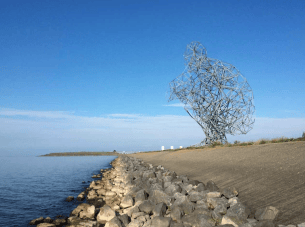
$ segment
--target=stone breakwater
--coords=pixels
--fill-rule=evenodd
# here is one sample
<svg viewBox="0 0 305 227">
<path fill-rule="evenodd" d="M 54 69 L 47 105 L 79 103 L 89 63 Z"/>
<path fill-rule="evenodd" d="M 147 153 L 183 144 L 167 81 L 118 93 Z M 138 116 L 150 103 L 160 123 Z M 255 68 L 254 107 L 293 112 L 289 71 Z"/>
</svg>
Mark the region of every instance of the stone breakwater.
<svg viewBox="0 0 305 227">
<path fill-rule="evenodd" d="M 275 207 L 269 206 L 262 209 L 254 210 L 242 204 L 238 198 L 238 191 L 233 187 L 220 190 L 213 181 L 209 181 L 205 184 L 195 180 L 191 180 L 185 175 L 178 176 L 175 172 L 170 171 L 161 166 L 156 167 L 139 159 L 126 156 L 120 156 L 111 163 L 113 167 L 103 172 L 103 178 L 100 180 L 93 181 L 87 189 L 79 195 L 77 199 L 82 201 L 86 195 L 88 203 L 83 203 L 71 212 L 70 217 L 61 222 L 53 223 L 41 223 L 36 226 L 41 227 L 47 227 L 64 226 L 77 227 L 81 226 L 92 227 L 98 227 L 102 226 L 109 227 L 207 227 L 218 226 L 235 227 L 239 226 L 246 227 L 276 227 L 273 222 L 278 215 L 279 211 Z M 300 227 L 305 227 L 305 222 L 297 226 Z M 292 224 L 287 227 L 293 227 Z M 277 225 L 281 227 L 285 225 Z"/>
</svg>

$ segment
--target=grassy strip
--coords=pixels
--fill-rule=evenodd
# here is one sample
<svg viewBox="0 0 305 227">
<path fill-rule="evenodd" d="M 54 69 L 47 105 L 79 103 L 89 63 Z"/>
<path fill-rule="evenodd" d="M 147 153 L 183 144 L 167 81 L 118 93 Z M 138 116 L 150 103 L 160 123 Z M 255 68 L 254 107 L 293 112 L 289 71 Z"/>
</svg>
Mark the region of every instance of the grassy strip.
<svg viewBox="0 0 305 227">
<path fill-rule="evenodd" d="M 242 143 L 239 141 L 234 141 L 233 145 L 232 143 L 229 143 L 223 144 L 220 142 L 215 142 L 207 146 L 196 147 L 192 146 L 184 148 L 183 149 L 191 149 L 189 150 L 200 149 L 210 148 L 219 147 L 230 147 L 245 146 L 258 145 L 270 143 L 277 143 L 290 142 L 301 141 L 305 141 L 305 131 L 302 136 L 303 137 L 295 138 L 289 138 L 283 137 L 271 139 L 272 140 L 266 139 L 261 139 L 256 141 L 242 142 Z M 172 149 L 168 149 L 163 151 L 170 151 L 172 152 L 177 151 L 182 149 L 177 149 L 170 150 Z M 157 152 L 163 152 L 160 150 L 155 151 L 142 152 L 140 153 Z"/>
<path fill-rule="evenodd" d="M 277 143 L 290 142 L 301 141 L 305 141 L 305 133 L 303 133 L 303 136 L 298 138 L 289 138 L 283 137 L 271 139 L 261 139 L 256 141 L 242 142 L 242 143 L 239 141 L 234 141 L 234 143 L 233 144 L 229 143 L 223 144 L 220 142 L 215 142 L 212 144 L 208 146 L 196 147 L 188 147 L 185 149 L 201 149 L 215 147 L 227 147 L 244 146 L 257 145 L 271 143 Z"/>
<path fill-rule="evenodd" d="M 201 149 L 219 147 L 227 147 L 246 146 L 257 145 L 271 143 L 296 142 L 294 141 L 305 141 L 305 133 L 304 131 L 302 137 L 296 138 L 289 138 L 283 137 L 271 139 L 272 140 L 266 139 L 261 139 L 254 142 L 252 141 L 246 142 L 234 141 L 234 143 L 233 144 L 229 143 L 223 144 L 220 142 L 215 142 L 207 146 L 196 147 L 192 146 L 184 148 L 182 149 L 193 149 L 191 150 L 197 149 Z M 65 152 L 61 153 L 52 153 L 44 155 L 39 156 L 39 157 L 44 156 L 115 156 L 122 155 L 121 153 L 113 152 Z M 180 149 L 176 149 L 170 150 L 172 149 L 163 150 L 172 152 L 182 150 Z M 156 150 L 158 151 L 152 151 L 142 152 L 140 153 L 159 152 L 164 152 L 161 150 Z"/>
</svg>

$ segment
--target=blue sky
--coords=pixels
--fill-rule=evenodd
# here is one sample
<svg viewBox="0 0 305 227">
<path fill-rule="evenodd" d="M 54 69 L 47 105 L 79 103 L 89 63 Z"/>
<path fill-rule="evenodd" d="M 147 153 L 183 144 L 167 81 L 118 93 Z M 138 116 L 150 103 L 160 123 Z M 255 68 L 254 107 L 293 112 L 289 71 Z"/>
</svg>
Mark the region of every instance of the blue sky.
<svg viewBox="0 0 305 227">
<path fill-rule="evenodd" d="M 0 155 L 36 155 L 48 152 L 85 151 L 138 151 L 159 150 L 161 146 L 170 147 L 187 146 L 198 143 L 204 138 L 204 134 L 195 121 L 191 119 L 182 107 L 175 106 L 179 101 L 167 103 L 170 82 L 185 70 L 183 55 L 187 44 L 193 41 L 200 41 L 207 50 L 208 57 L 215 58 L 234 65 L 247 80 L 253 91 L 255 108 L 255 122 L 253 130 L 246 135 L 228 136 L 229 143 L 235 140 L 245 141 L 284 136 L 289 137 L 300 137 L 305 129 L 305 76 L 304 72 L 305 58 L 305 1 L 230 1 L 131 1 L 17 1 L 1 1 L 0 16 L 0 61 Z"/>
</svg>

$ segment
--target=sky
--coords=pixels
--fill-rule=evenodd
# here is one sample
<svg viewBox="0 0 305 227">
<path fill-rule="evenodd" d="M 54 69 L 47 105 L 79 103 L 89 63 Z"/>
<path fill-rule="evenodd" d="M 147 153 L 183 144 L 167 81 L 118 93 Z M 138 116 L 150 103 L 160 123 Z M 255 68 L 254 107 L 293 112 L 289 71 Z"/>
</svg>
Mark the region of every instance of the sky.
<svg viewBox="0 0 305 227">
<path fill-rule="evenodd" d="M 178 0 L 156 1 L 135 0 L 89 1 L 72 0 L 60 1 L 20 1 L 1 1 L 0 17 L 0 156 L 31 156 L 54 152 L 98 151 L 146 151 L 165 149 L 182 146 L 186 147 L 200 142 L 206 137 L 198 125 L 185 111 L 178 99 L 168 103 L 169 83 L 182 73 L 185 68 L 183 55 L 188 44 L 196 40 L 206 48 L 208 57 L 220 60 L 234 65 L 247 80 L 253 92 L 255 109 L 253 129 L 244 135 L 227 135 L 228 141 L 251 141 L 263 138 L 292 137 L 300 137 L 305 130 L 305 76 L 304 72 L 305 58 L 305 2 L 294 0 L 290 1 L 276 0 L 252 1 L 228 0 L 206 1 L 182 1 Z"/>
</svg>

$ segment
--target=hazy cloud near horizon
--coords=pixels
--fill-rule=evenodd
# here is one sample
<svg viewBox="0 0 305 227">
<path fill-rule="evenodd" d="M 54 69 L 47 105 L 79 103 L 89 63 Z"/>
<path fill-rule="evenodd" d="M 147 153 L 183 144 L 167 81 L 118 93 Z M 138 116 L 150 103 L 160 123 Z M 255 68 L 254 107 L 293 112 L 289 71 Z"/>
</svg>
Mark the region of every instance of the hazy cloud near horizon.
<svg viewBox="0 0 305 227">
<path fill-rule="evenodd" d="M 55 111 L 38 111 L 7 109 L 0 109 L 0 123 L 2 126 L 0 133 L 0 156 L 4 156 L 13 154 L 24 155 L 36 155 L 48 152 L 98 151 L 110 151 L 114 150 L 121 151 L 141 151 L 158 150 L 163 146 L 168 147 L 189 146 L 198 143 L 205 137 L 203 132 L 194 120 L 188 116 L 172 115 L 164 115 L 150 116 L 138 114 L 113 114 L 96 117 L 75 116 L 73 112 Z M 300 137 L 305 129 L 305 118 L 267 118 L 257 117 L 253 128 L 247 135 L 227 135 L 229 143 L 235 140 L 246 141 L 255 140 L 263 138 L 288 137 Z"/>
</svg>

